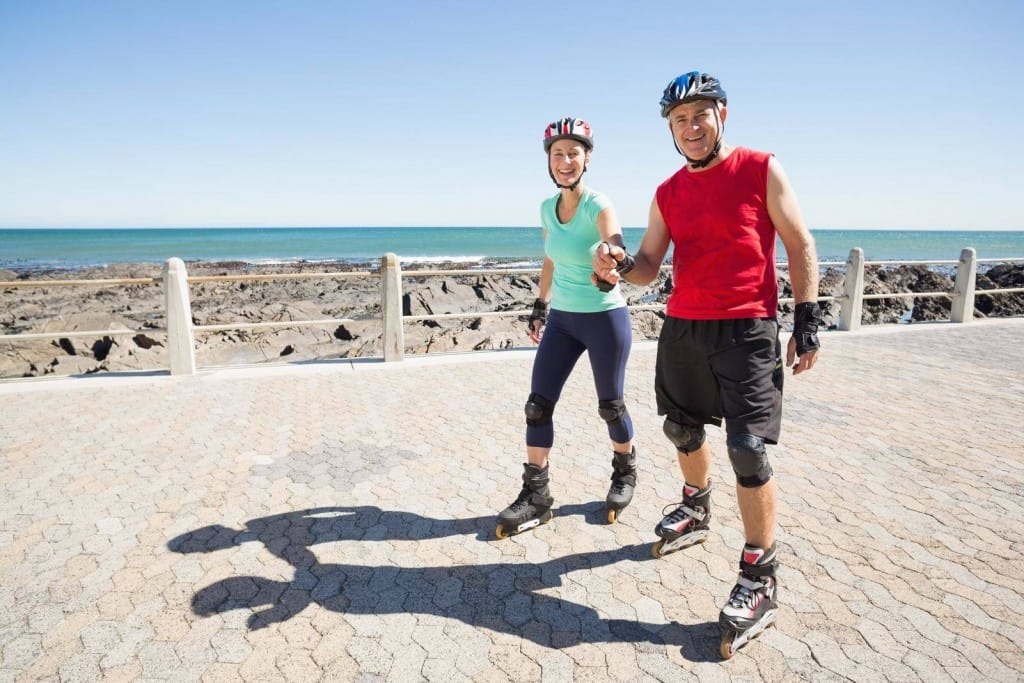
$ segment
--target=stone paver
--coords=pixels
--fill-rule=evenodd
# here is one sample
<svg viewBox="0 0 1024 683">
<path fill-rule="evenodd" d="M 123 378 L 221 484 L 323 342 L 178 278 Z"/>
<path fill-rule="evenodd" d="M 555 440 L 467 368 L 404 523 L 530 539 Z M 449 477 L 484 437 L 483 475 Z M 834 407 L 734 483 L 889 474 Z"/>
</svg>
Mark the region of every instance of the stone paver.
<svg viewBox="0 0 1024 683">
<path fill-rule="evenodd" d="M 662 435 L 653 395 L 654 343 L 636 343 L 628 371 L 627 402 L 636 426 L 642 472 L 635 502 L 613 527 L 605 524 L 603 506 L 610 456 L 585 360 L 575 371 L 557 408 L 552 473 L 557 518 L 534 532 L 498 542 L 493 518 L 519 491 L 524 404 L 533 352 L 519 351 L 410 359 L 402 364 L 339 362 L 204 371 L 197 377 L 131 376 L 2 382 L 0 391 L 0 680 L 337 680 L 550 681 L 957 680 L 1016 681 L 1024 679 L 1024 574 L 1017 570 L 1024 547 L 1024 319 L 963 324 L 931 324 L 824 334 L 824 355 L 812 374 L 787 379 L 783 441 L 771 451 L 780 490 L 781 607 L 779 624 L 728 662 L 719 662 L 717 614 L 733 581 L 742 534 L 722 432 L 709 430 L 716 453 L 713 533 L 707 544 L 655 560 L 650 555 L 653 526 L 681 488 L 672 450 Z"/>
</svg>

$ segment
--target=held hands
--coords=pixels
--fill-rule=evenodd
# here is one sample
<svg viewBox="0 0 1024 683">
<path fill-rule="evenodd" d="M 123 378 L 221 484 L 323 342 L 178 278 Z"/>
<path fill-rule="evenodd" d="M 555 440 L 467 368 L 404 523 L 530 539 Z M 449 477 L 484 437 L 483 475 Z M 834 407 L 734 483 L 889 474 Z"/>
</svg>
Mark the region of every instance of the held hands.
<svg viewBox="0 0 1024 683">
<path fill-rule="evenodd" d="M 793 333 L 787 345 L 786 365 L 793 368 L 793 375 L 812 369 L 816 362 L 820 348 L 820 344 L 817 334 L 818 329 L 823 323 L 820 308 L 817 302 L 804 302 L 796 305 L 794 313 L 794 324 Z"/>
<path fill-rule="evenodd" d="M 634 267 L 634 259 L 622 248 L 603 241 L 595 251 L 592 261 L 593 272 L 590 280 L 603 292 L 611 291 L 625 273 L 629 272 Z"/>
</svg>

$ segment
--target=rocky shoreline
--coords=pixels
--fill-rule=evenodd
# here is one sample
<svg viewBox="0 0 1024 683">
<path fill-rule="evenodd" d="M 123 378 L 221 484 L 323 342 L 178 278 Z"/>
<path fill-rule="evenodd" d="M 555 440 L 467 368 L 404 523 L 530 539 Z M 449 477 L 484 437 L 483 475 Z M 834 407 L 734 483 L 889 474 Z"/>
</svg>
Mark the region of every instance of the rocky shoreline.
<svg viewBox="0 0 1024 683">
<path fill-rule="evenodd" d="M 299 320 L 352 319 L 331 325 L 196 333 L 197 362 L 200 367 L 257 363 L 381 356 L 380 287 L 377 263 L 308 263 L 260 265 L 233 262 L 187 263 L 189 277 L 285 273 L 368 272 L 366 277 L 224 281 L 192 283 L 190 289 L 194 324 L 200 325 Z M 69 271 L 32 271 L 0 270 L 0 282 L 39 281 L 40 285 L 0 288 L 0 335 L 127 329 L 135 334 L 64 337 L 57 340 L 0 341 L 0 378 L 159 370 L 167 368 L 163 286 L 158 284 L 47 286 L 46 280 L 161 279 L 161 264 L 126 264 Z M 482 274 L 402 277 L 404 316 L 528 310 L 536 294 L 536 273 Z M 525 333 L 525 315 L 456 318 L 405 323 L 405 353 L 412 354 L 532 347 Z M 952 291 L 952 273 L 920 265 L 866 268 L 865 294 Z M 978 273 L 975 317 L 1024 316 L 1024 292 L 986 296 L 983 289 L 1024 287 L 1024 264 L 999 264 Z M 865 300 L 862 325 L 892 324 L 949 319 L 950 299 L 935 298 Z M 648 287 L 625 286 L 630 305 L 664 303 L 672 287 L 666 272 Z M 632 316 L 635 339 L 656 339 L 663 319 L 661 311 L 634 311 Z M 844 271 L 827 267 L 821 274 L 820 296 L 841 296 Z M 406 264 L 404 271 L 467 269 L 467 264 Z M 822 304 L 827 325 L 834 327 L 839 315 L 839 302 Z M 787 274 L 780 272 L 780 297 L 792 296 Z M 784 328 L 791 322 L 791 305 L 782 305 L 779 314 Z"/>
</svg>

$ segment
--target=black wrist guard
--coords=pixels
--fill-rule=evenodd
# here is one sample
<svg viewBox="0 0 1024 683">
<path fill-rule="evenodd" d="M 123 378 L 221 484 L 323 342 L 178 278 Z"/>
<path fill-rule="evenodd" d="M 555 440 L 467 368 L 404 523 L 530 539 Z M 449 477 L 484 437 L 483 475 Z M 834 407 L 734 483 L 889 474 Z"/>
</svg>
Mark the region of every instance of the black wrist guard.
<svg viewBox="0 0 1024 683">
<path fill-rule="evenodd" d="M 793 336 L 796 340 L 797 355 L 802 355 L 810 351 L 820 349 L 820 344 L 817 334 L 819 327 L 824 324 L 818 302 L 805 302 L 796 304 L 794 312 L 794 319 Z"/>
<path fill-rule="evenodd" d="M 620 276 L 624 275 L 633 269 L 635 265 L 635 260 L 623 247 L 624 256 L 620 259 L 614 259 L 616 263 L 616 271 Z M 598 277 L 597 287 L 603 292 L 610 292 L 614 287 L 614 285 Z M 610 253 L 612 245 L 607 242 L 603 242 L 608 248 Z"/>
<path fill-rule="evenodd" d="M 539 320 L 542 325 L 546 323 L 547 317 L 548 304 L 542 298 L 537 298 L 534 303 L 532 311 L 528 321 L 528 328 L 532 330 L 534 321 Z"/>
<path fill-rule="evenodd" d="M 620 276 L 632 271 L 636 263 L 634 257 L 624 250 L 623 258 L 616 260 L 616 270 Z"/>
</svg>

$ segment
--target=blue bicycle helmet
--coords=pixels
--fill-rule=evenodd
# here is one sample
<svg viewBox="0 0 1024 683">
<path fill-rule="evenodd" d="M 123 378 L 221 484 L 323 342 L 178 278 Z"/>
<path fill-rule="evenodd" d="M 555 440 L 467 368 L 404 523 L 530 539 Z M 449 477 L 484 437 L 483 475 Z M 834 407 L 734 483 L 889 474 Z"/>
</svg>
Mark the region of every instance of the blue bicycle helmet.
<svg viewBox="0 0 1024 683">
<path fill-rule="evenodd" d="M 662 116 L 667 117 L 672 108 L 680 104 L 696 100 L 704 99 L 718 101 L 723 105 L 727 104 L 726 93 L 718 79 L 706 73 L 693 71 L 683 74 L 672 80 L 664 90 L 660 103 Z"/>
</svg>

